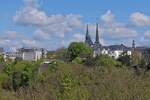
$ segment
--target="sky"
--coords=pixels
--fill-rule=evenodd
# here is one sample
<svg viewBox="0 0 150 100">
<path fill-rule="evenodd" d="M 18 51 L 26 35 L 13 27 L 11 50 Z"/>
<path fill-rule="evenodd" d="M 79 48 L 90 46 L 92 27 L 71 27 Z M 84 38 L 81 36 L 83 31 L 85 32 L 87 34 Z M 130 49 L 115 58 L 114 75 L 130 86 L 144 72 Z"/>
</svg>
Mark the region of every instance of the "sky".
<svg viewBox="0 0 150 100">
<path fill-rule="evenodd" d="M 67 47 L 71 42 L 75 41 L 79 42 L 85 39 L 86 26 L 88 23 L 89 27 L 90 35 L 94 43 L 95 40 L 95 34 L 96 28 L 95 26 L 97 22 L 99 25 L 99 29 L 100 41 L 102 45 L 124 44 L 127 46 L 132 46 L 132 40 L 135 40 L 137 46 L 145 46 L 150 47 L 150 10 L 149 8 L 150 0 L 0 0 L 0 47 L 9 48 L 32 47 L 36 47 L 45 48 L 50 50 L 54 50 L 63 47 Z"/>
</svg>

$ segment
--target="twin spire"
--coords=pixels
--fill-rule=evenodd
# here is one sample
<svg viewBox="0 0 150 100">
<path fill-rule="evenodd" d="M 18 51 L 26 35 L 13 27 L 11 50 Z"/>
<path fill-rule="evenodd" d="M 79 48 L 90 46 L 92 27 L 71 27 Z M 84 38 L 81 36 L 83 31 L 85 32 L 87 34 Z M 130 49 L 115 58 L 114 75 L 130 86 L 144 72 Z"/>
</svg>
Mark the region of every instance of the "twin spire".
<svg viewBox="0 0 150 100">
<path fill-rule="evenodd" d="M 93 43 L 89 34 L 88 26 L 87 24 L 86 36 L 85 43 L 89 46 L 91 47 L 93 44 Z"/>
<path fill-rule="evenodd" d="M 88 23 L 87 25 L 86 36 L 85 43 L 89 45 L 89 46 L 93 45 L 93 44 L 93 43 L 89 34 Z M 95 43 L 94 44 L 98 45 L 100 45 L 99 38 L 99 33 L 98 24 L 96 24 L 96 32 Z"/>
<path fill-rule="evenodd" d="M 132 48 L 135 49 L 136 48 L 135 45 L 135 41 L 133 40 L 132 44 Z"/>
<path fill-rule="evenodd" d="M 96 35 L 95 44 L 99 44 L 100 43 L 99 40 L 99 35 L 98 24 L 96 24 Z"/>
<path fill-rule="evenodd" d="M 89 46 L 91 47 L 93 45 L 97 46 L 101 46 L 99 39 L 99 27 L 97 23 L 96 25 L 96 33 L 95 42 L 93 43 L 89 34 L 89 30 L 88 25 L 87 23 L 86 34 L 85 43 Z M 135 49 L 136 48 L 134 39 L 132 43 L 132 48 Z"/>
</svg>

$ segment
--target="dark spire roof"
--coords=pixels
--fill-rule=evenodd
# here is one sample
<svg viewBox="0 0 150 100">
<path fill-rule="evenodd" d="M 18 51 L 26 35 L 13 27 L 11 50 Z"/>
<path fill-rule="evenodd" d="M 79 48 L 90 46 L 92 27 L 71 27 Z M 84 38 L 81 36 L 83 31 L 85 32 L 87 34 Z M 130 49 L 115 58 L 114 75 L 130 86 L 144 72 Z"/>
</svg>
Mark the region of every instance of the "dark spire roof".
<svg viewBox="0 0 150 100">
<path fill-rule="evenodd" d="M 133 40 L 132 44 L 132 48 L 135 48 L 135 41 Z"/>
<path fill-rule="evenodd" d="M 96 37 L 95 42 L 96 44 L 100 44 L 99 39 L 99 35 L 98 24 L 96 24 Z"/>
<path fill-rule="evenodd" d="M 88 25 L 87 23 L 87 25 L 86 34 L 85 43 L 90 46 L 93 44 L 93 43 L 89 34 Z"/>
<path fill-rule="evenodd" d="M 86 34 L 86 41 L 89 37 L 89 34 L 88 25 L 87 23 Z"/>
</svg>

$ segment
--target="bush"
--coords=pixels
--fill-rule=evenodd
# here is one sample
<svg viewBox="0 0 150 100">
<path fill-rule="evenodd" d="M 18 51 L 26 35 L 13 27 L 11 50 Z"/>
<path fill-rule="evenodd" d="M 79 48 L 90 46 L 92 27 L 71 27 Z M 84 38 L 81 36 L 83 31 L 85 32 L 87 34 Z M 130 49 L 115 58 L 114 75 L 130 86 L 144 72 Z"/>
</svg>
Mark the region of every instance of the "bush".
<svg viewBox="0 0 150 100">
<path fill-rule="evenodd" d="M 74 64 L 82 64 L 82 59 L 80 57 L 76 57 L 72 62 Z"/>
<path fill-rule="evenodd" d="M 77 57 L 84 57 L 82 58 L 89 56 L 90 55 L 92 50 L 83 43 L 81 42 L 74 42 L 70 44 L 67 51 L 67 56 L 70 62 L 71 61 L 73 60 Z"/>
<path fill-rule="evenodd" d="M 1 89 L 0 94 L 0 100 L 56 100 L 149 100 L 150 96 L 150 87 L 149 83 L 150 77 L 150 73 L 148 72 L 145 73 L 138 76 L 134 73 L 134 71 L 126 67 L 115 67 L 121 64 L 110 57 L 106 55 L 101 55 L 95 58 L 89 58 L 88 60 L 91 65 L 91 67 L 88 67 L 82 64 L 78 64 L 66 63 L 62 61 L 57 61 L 57 63 L 52 63 L 52 64 L 48 66 L 51 67 L 50 71 L 47 70 L 44 74 L 42 73 L 36 73 L 35 75 L 37 63 L 39 66 L 39 63 L 31 62 L 26 62 L 22 61 L 18 62 L 9 69 L 9 66 L 4 72 L 0 74 L 0 82 L 2 82 L 1 86 L 5 87 Z M 76 58 L 75 62 L 81 61 L 80 60 L 80 58 Z M 11 91 L 12 87 L 12 85 L 15 91 Z M 36 76 L 35 78 L 34 75 Z"/>
<path fill-rule="evenodd" d="M 126 66 L 130 66 L 131 62 L 130 61 L 130 56 L 128 55 L 123 55 L 125 56 L 120 56 L 117 60 L 122 63 L 122 64 Z"/>
<path fill-rule="evenodd" d="M 117 61 L 107 55 L 101 55 L 99 56 L 98 56 L 95 58 L 95 62 L 96 66 L 104 66 L 108 67 L 115 66 L 121 66 L 121 64 Z"/>
</svg>

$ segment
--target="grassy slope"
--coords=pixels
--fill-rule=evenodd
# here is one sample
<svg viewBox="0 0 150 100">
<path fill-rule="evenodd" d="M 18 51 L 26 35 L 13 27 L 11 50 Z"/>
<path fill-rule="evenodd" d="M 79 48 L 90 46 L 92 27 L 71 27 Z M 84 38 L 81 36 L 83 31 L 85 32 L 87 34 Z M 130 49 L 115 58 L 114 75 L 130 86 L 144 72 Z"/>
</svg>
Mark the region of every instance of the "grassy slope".
<svg viewBox="0 0 150 100">
<path fill-rule="evenodd" d="M 150 77 L 148 73 L 144 75 L 139 76 L 135 75 L 133 71 L 126 68 L 117 68 L 112 66 L 110 67 L 87 67 L 83 65 L 59 63 L 56 67 L 57 71 L 49 71 L 46 73 L 37 75 L 37 77 L 30 87 L 19 89 L 16 93 L 9 91 L 10 92 L 1 90 L 0 95 L 0 100 L 88 100 L 140 100 L 149 100 L 150 96 Z"/>
</svg>

